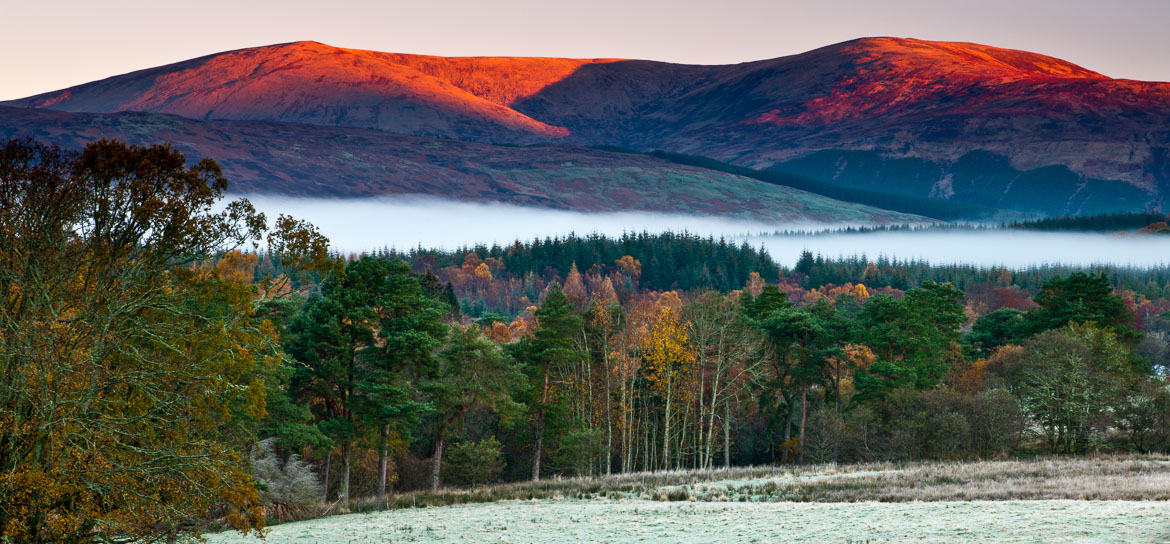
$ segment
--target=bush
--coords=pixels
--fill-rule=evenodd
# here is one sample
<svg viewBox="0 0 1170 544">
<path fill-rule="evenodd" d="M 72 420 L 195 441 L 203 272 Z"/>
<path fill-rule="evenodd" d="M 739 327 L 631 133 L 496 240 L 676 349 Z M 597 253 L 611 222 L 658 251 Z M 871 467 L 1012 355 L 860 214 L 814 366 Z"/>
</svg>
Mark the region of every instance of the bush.
<svg viewBox="0 0 1170 544">
<path fill-rule="evenodd" d="M 1018 448 L 1027 425 L 1017 399 L 1006 389 L 998 388 L 965 397 L 962 408 L 970 428 L 972 452 L 977 456 L 985 459 L 1003 455 Z"/>
<path fill-rule="evenodd" d="M 820 464 L 840 461 L 840 448 L 845 438 L 845 422 L 835 414 L 833 408 L 829 406 L 820 406 L 813 410 L 808 419 L 804 447 L 805 462 Z"/>
<path fill-rule="evenodd" d="M 1141 382 L 1124 398 L 1117 412 L 1118 428 L 1123 432 L 1129 447 L 1141 452 L 1148 453 L 1156 451 L 1166 451 L 1170 446 L 1170 391 L 1165 383 L 1161 381 L 1146 380 Z"/>
<path fill-rule="evenodd" d="M 604 457 L 605 447 L 604 434 L 601 429 L 576 429 L 568 432 L 562 437 L 558 445 L 555 460 L 557 468 L 567 471 L 574 475 L 593 475 L 597 466 L 597 460 Z"/>
<path fill-rule="evenodd" d="M 444 459 L 442 470 L 442 479 L 446 482 L 457 485 L 468 486 L 475 486 L 495 482 L 504 468 L 504 461 L 501 450 L 502 446 L 493 436 L 477 442 L 462 442 L 451 447 Z"/>
<path fill-rule="evenodd" d="M 396 460 L 397 474 L 394 489 L 399 492 L 422 490 L 429 490 L 432 482 L 433 460 L 420 458 L 410 454 L 405 454 Z M 444 465 L 449 461 L 445 457 Z"/>
<path fill-rule="evenodd" d="M 261 491 L 260 495 L 268 511 L 269 517 L 282 521 L 299 517 L 305 507 L 322 502 L 323 489 L 314 470 L 296 454 L 290 455 L 288 459 L 282 463 L 275 449 L 277 438 L 269 438 L 259 442 L 253 449 L 250 456 L 255 478 Z"/>
<path fill-rule="evenodd" d="M 921 391 L 905 389 L 896 391 L 879 403 L 873 405 L 874 412 L 866 413 L 856 408 L 846 415 L 841 461 L 863 461 L 870 460 L 901 461 L 925 459 L 951 459 L 988 458 L 1000 456 L 1018 447 L 1027 423 L 1015 397 L 1004 388 L 974 393 L 965 393 L 946 388 Z"/>
</svg>

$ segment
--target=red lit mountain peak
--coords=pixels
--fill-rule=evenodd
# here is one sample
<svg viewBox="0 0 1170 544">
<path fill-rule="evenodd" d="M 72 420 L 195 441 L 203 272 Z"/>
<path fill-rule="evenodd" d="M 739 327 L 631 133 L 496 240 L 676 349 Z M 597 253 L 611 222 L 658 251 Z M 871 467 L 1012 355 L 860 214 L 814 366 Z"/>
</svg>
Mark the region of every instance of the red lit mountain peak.
<svg viewBox="0 0 1170 544">
<path fill-rule="evenodd" d="M 1124 201 L 1157 207 L 1170 191 L 1170 83 L 1117 80 L 1047 55 L 970 43 L 875 37 L 842 42 L 797 55 L 731 65 L 701 66 L 637 60 L 427 56 L 347 49 L 306 41 L 231 51 L 116 77 L 7 103 L 14 106 L 97 113 L 132 111 L 168 113 L 201 120 L 283 121 L 312 125 L 367 128 L 402 134 L 502 143 L 557 142 L 663 150 L 708 156 L 754 168 L 778 167 L 823 151 L 870 153 L 872 159 L 838 160 L 824 156 L 796 165 L 809 175 L 869 188 L 945 197 L 985 191 L 983 172 L 1022 172 L 1054 166 L 1067 169 L 1060 182 L 1068 205 L 1052 204 L 1051 209 L 1083 210 L 1079 198 L 1100 201 L 1125 193 Z M 880 166 L 888 158 L 913 171 L 904 175 Z M 954 183 L 954 168 L 973 179 L 965 190 Z M 1104 180 L 1092 185 L 1077 178 Z"/>
<path fill-rule="evenodd" d="M 1008 79 L 1036 77 L 1109 79 L 1105 76 L 1061 59 L 1031 52 L 1001 48 L 966 42 L 950 42 L 888 37 L 872 37 L 859 39 L 829 47 L 840 47 L 841 54 L 857 56 L 857 66 L 870 66 L 896 72 L 905 70 L 932 69 L 936 72 L 954 75 L 961 74 L 985 78 L 1003 78 Z"/>
<path fill-rule="evenodd" d="M 338 48 L 311 41 L 297 42 L 231 51 L 116 77 L 18 101 L 19 105 L 70 111 L 102 112 L 133 111 L 169 113 L 197 119 L 269 120 L 381 129 L 430 136 L 474 138 L 488 140 L 514 140 L 559 138 L 568 134 L 567 130 L 537 121 L 494 101 L 480 97 L 440 77 L 434 77 L 395 60 L 412 57 Z"/>
</svg>

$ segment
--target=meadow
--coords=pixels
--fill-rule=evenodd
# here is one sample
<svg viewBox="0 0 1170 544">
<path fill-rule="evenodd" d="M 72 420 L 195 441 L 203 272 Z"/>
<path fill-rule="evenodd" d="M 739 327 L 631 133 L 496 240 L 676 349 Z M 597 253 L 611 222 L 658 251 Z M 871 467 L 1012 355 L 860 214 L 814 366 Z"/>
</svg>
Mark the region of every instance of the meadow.
<svg viewBox="0 0 1170 544">
<path fill-rule="evenodd" d="M 992 537 L 1001 542 L 1160 542 L 1170 538 L 1170 458 L 1159 456 L 1104 456 L 1096 457 L 956 462 L 885 463 L 791 467 L 745 467 L 704 471 L 672 471 L 561 479 L 392 495 L 383 502 L 359 501 L 356 507 L 369 511 L 280 524 L 269 528 L 267 542 L 298 544 L 326 542 L 805 542 L 894 542 L 912 539 L 927 542 L 983 541 Z M 233 532 L 206 535 L 212 544 L 257 542 Z"/>
</svg>

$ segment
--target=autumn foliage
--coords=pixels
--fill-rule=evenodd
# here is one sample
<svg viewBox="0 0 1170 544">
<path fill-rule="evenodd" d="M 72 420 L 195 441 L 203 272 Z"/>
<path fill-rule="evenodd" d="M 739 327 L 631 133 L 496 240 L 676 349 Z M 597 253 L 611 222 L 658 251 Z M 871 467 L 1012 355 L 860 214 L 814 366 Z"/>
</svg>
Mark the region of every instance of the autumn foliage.
<svg viewBox="0 0 1170 544">
<path fill-rule="evenodd" d="M 217 211 L 213 208 L 227 186 L 216 164 L 208 159 L 188 167 L 183 155 L 166 146 L 138 147 L 107 141 L 93 143 L 77 154 L 25 141 L 0 144 L 0 410 L 0 539 L 15 542 L 172 540 L 214 519 L 243 532 L 262 529 L 263 515 L 242 446 L 251 442 L 251 430 L 266 415 L 264 377 L 280 360 L 275 328 L 253 314 L 254 289 L 240 281 L 254 261 L 248 255 L 230 254 L 215 269 L 196 266 L 218 252 L 261 236 L 265 220 L 244 200 Z"/>
</svg>

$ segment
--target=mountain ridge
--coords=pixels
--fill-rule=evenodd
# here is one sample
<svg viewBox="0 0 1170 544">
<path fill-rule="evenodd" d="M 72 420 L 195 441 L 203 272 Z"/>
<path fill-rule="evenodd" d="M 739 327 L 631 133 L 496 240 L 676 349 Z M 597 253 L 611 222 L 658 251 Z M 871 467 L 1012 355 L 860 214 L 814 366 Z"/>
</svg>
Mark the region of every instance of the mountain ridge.
<svg viewBox="0 0 1170 544">
<path fill-rule="evenodd" d="M 607 145 L 701 155 L 756 169 L 808 169 L 810 157 L 834 157 L 839 164 L 816 165 L 817 176 L 844 185 L 1033 211 L 1023 195 L 1012 194 L 1011 183 L 956 182 L 956 169 L 971 166 L 970 153 L 990 153 L 1004 161 L 974 161 L 989 169 L 975 177 L 1000 180 L 1028 171 L 1039 188 L 1050 185 L 1055 192 L 1038 211 L 1051 213 L 1161 207 L 1170 187 L 1170 83 L 1118 80 L 1052 56 L 970 43 L 875 37 L 842 42 L 795 55 L 728 65 L 693 65 L 622 59 L 564 59 L 541 57 L 442 57 L 338 48 L 311 41 L 235 50 L 145 70 L 5 103 L 14 106 L 97 113 L 127 110 L 171 114 L 202 120 L 276 121 L 382 130 L 402 134 L 493 143 Z M 909 159 L 930 164 L 913 179 L 887 175 L 890 164 Z M 857 152 L 875 154 L 876 160 L 850 162 Z M 1083 202 L 1085 185 L 1095 188 Z"/>
</svg>

